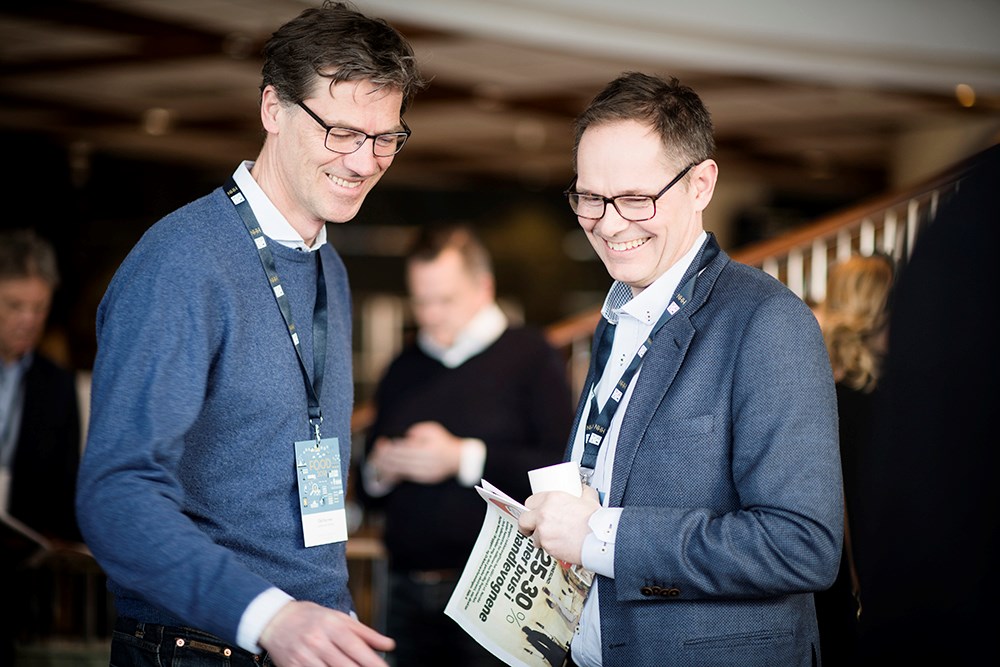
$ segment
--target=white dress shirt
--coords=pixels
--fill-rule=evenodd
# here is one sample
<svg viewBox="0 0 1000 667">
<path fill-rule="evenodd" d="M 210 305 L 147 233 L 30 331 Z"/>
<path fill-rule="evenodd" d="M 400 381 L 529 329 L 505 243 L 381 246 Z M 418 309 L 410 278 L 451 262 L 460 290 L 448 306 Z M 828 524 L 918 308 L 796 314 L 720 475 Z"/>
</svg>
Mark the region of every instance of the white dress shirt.
<svg viewBox="0 0 1000 667">
<path fill-rule="evenodd" d="M 34 353 L 29 351 L 26 355 L 15 361 L 8 364 L 0 360 L 0 513 L 5 515 L 9 501 L 9 491 L 12 478 L 12 470 L 21 427 L 24 397 L 24 377 L 33 360 Z"/>
<path fill-rule="evenodd" d="M 321 227 L 320 231 L 311 247 L 307 245 L 302 237 L 293 227 L 267 196 L 253 177 L 250 171 L 255 163 L 251 161 L 244 161 L 237 168 L 232 176 L 251 208 L 264 235 L 275 242 L 290 248 L 309 252 L 316 251 L 327 242 L 327 233 L 326 226 Z"/>
</svg>

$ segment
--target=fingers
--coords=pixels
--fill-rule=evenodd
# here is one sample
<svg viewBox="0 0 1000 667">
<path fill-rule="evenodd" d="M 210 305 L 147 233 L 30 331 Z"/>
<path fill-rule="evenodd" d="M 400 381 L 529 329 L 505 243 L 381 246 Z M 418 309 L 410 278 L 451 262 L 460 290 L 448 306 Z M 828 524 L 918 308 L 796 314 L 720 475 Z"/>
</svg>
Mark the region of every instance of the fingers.
<svg viewBox="0 0 1000 667">
<path fill-rule="evenodd" d="M 266 626 L 259 639 L 260 645 L 268 651 L 275 663 L 284 667 L 304 667 L 318 665 L 329 667 L 339 666 L 386 667 L 386 663 L 376 652 L 392 650 L 395 645 L 393 640 L 368 627 L 346 614 L 309 602 L 292 601 L 285 605 Z"/>
<path fill-rule="evenodd" d="M 420 422 L 410 427 L 403 438 L 396 438 L 376 446 L 376 456 L 371 458 L 380 474 L 390 475 L 396 478 L 423 484 L 436 484 L 456 475 L 460 467 L 462 453 L 461 440 L 455 437 L 437 422 Z"/>
<path fill-rule="evenodd" d="M 525 500 L 524 504 L 528 511 L 522 513 L 518 518 L 519 532 L 528 537 L 532 536 L 537 529 L 538 525 L 543 519 L 541 510 L 552 492 L 541 492 L 530 496 Z"/>
<path fill-rule="evenodd" d="M 406 432 L 406 438 L 414 444 L 423 444 L 441 439 L 442 432 L 447 433 L 447 431 L 436 422 L 419 422 L 410 426 Z"/>
<path fill-rule="evenodd" d="M 582 545 L 590 530 L 588 524 L 589 518 L 599 507 L 596 491 L 588 488 L 581 497 L 557 491 L 534 494 L 525 500 L 525 506 L 529 510 L 521 514 L 518 520 L 519 529 L 522 534 L 533 537 L 536 544 L 544 549 L 549 554 L 561 560 L 574 563 L 580 563 L 582 559 Z"/>
<path fill-rule="evenodd" d="M 335 650 L 328 655 L 332 656 L 336 653 L 341 653 L 347 660 L 329 662 L 325 663 L 331 667 L 342 664 L 349 665 L 358 665 L 362 667 L 386 667 L 386 662 L 374 651 L 389 651 L 395 647 L 395 641 L 347 616 L 344 627 L 334 634 L 327 635 Z"/>
<path fill-rule="evenodd" d="M 527 509 L 532 510 L 537 508 L 542 505 L 542 504 L 548 496 L 550 492 L 541 492 L 530 496 L 525 500 L 524 504 Z"/>
<path fill-rule="evenodd" d="M 395 641 L 391 638 L 360 622 L 355 619 L 348 617 L 354 624 L 356 633 L 364 642 L 368 646 L 378 651 L 385 652 L 395 649 Z"/>
</svg>

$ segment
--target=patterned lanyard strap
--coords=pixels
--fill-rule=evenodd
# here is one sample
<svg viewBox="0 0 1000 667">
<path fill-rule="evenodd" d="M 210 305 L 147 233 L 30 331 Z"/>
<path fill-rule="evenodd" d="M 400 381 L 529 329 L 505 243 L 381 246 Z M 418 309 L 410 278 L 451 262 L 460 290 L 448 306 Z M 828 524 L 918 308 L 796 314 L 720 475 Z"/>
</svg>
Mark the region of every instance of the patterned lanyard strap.
<svg viewBox="0 0 1000 667">
<path fill-rule="evenodd" d="M 313 372 L 311 381 L 304 360 L 289 301 L 282 287 L 271 251 L 249 204 L 234 180 L 230 178 L 224 190 L 241 217 L 257 249 L 261 263 L 295 349 L 307 393 L 309 422 L 317 442 L 321 441 L 320 426 L 323 420 L 319 398 L 325 370 L 327 330 L 327 295 L 321 254 L 316 251 L 317 269 L 316 302 L 313 314 Z"/>
</svg>

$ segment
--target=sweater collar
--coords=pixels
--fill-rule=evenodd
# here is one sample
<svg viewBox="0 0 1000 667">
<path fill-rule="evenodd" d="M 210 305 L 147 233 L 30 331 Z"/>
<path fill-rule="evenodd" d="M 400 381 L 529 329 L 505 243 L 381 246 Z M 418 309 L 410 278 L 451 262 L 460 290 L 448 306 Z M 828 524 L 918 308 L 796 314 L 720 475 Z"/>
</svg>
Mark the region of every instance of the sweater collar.
<svg viewBox="0 0 1000 667">
<path fill-rule="evenodd" d="M 426 354 L 449 368 L 455 368 L 482 352 L 500 338 L 508 326 L 508 319 L 496 304 L 492 303 L 480 310 L 457 336 L 452 345 L 448 347 L 441 346 L 422 332 L 418 332 L 417 345 Z"/>
</svg>

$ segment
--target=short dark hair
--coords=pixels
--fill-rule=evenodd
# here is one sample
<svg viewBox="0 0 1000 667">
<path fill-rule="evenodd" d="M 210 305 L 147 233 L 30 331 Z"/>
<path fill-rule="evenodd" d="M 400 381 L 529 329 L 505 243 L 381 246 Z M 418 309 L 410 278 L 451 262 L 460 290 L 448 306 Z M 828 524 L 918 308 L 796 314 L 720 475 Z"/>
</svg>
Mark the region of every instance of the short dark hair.
<svg viewBox="0 0 1000 667">
<path fill-rule="evenodd" d="M 710 114 L 700 98 L 690 87 L 682 84 L 674 77 L 667 78 L 636 72 L 626 72 L 608 84 L 578 117 L 575 123 L 574 162 L 582 135 L 591 126 L 618 121 L 634 120 L 652 127 L 659 136 L 669 156 L 682 166 L 703 161 L 712 157 L 715 151 L 714 130 Z"/>
<path fill-rule="evenodd" d="M 55 252 L 51 244 L 29 229 L 0 232 L 0 280 L 16 279 L 34 277 L 42 279 L 54 289 L 58 286 L 60 279 Z"/>
<path fill-rule="evenodd" d="M 432 262 L 448 249 L 454 249 L 459 253 L 467 270 L 473 275 L 493 275 L 492 260 L 486 246 L 470 226 L 460 223 L 444 223 L 424 226 L 417 235 L 406 256 L 407 267 L 414 262 Z"/>
<path fill-rule="evenodd" d="M 425 84 L 419 73 L 412 48 L 404 37 L 384 20 L 365 16 L 349 3 L 326 0 L 322 6 L 307 9 L 275 31 L 264 46 L 261 91 L 269 85 L 273 86 L 282 102 L 295 104 L 307 96 L 318 78 L 328 78 L 331 85 L 345 81 L 369 81 L 378 87 L 398 89 L 403 95 L 401 114 L 409 107 L 413 97 Z"/>
</svg>

